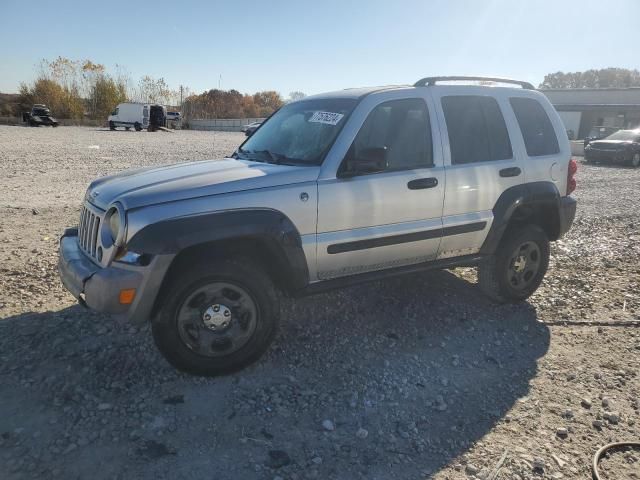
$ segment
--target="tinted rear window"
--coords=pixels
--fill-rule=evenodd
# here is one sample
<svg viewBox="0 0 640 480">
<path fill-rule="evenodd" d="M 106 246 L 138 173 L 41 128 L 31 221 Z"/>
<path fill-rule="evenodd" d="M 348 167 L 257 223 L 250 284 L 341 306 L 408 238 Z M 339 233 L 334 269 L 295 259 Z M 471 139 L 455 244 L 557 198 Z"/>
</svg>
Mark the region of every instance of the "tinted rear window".
<svg viewBox="0 0 640 480">
<path fill-rule="evenodd" d="M 483 96 L 448 96 L 442 98 L 442 105 L 445 116 L 449 138 L 452 164 L 460 164 L 509 159 L 513 157 L 511 145 L 504 119 L 497 102 L 493 97 Z"/>
<path fill-rule="evenodd" d="M 551 122 L 547 114 L 541 104 L 536 100 L 528 98 L 513 98 L 509 99 L 515 114 L 523 136 L 528 156 L 539 156 L 550 155 L 559 153 L 559 146 L 557 138 Z"/>
</svg>

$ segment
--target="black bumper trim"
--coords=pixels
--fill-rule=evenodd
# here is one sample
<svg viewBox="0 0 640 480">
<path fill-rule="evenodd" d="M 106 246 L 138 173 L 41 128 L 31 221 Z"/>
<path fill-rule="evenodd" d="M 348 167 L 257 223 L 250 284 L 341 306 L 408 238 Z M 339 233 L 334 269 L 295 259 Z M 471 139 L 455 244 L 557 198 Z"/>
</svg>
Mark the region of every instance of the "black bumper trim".
<svg viewBox="0 0 640 480">
<path fill-rule="evenodd" d="M 58 268 L 61 280 L 63 284 L 75 298 L 80 299 L 80 295 L 84 292 L 85 282 L 98 271 L 99 267 L 92 262 L 82 253 L 77 244 L 77 229 L 69 229 L 65 231 L 60 240 L 60 250 Z"/>
<path fill-rule="evenodd" d="M 573 198 L 569 196 L 565 196 L 560 198 L 559 220 L 559 236 L 563 236 L 571 227 L 575 218 L 577 207 L 577 201 Z"/>
</svg>

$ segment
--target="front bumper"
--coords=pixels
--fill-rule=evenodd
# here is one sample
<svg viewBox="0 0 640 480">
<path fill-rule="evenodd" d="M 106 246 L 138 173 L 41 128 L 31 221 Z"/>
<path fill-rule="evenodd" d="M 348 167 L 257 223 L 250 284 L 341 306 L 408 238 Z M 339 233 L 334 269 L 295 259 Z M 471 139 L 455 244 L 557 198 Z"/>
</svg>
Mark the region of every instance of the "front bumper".
<svg viewBox="0 0 640 480">
<path fill-rule="evenodd" d="M 577 201 L 573 198 L 569 196 L 565 196 L 560 199 L 559 219 L 560 237 L 564 235 L 571 227 L 573 223 L 575 217 L 577 205 Z"/>
<path fill-rule="evenodd" d="M 58 268 L 61 280 L 66 289 L 84 305 L 96 311 L 111 314 L 119 319 L 139 323 L 150 318 L 157 293 L 173 256 L 159 255 L 154 257 L 147 266 L 137 266 L 115 263 L 105 268 L 98 266 L 89 259 L 80 248 L 77 241 L 78 233 L 77 229 L 67 229 L 61 238 Z M 119 294 L 122 289 L 137 289 L 134 301 L 129 305 L 124 305 L 119 302 Z"/>
</svg>

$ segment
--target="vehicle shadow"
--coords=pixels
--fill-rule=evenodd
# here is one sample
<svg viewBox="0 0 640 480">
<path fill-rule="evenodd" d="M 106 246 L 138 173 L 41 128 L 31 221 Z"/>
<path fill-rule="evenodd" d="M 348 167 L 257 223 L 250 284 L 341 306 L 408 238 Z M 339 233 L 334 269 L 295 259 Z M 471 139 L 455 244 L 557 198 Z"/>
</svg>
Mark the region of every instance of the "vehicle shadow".
<svg viewBox="0 0 640 480">
<path fill-rule="evenodd" d="M 547 352 L 550 333 L 529 303 L 498 307 L 485 299 L 472 284 L 447 271 L 435 271 L 362 285 L 298 300 L 284 300 L 280 335 L 268 353 L 255 365 L 231 376 L 204 380 L 176 372 L 155 352 L 147 326 L 138 331 L 76 306 L 54 312 L 20 315 L 0 320 L 0 434 L 19 427 L 43 432 L 21 444 L 21 449 L 50 449 L 62 431 L 76 444 L 91 430 L 101 432 L 71 456 L 40 457 L 36 467 L 45 472 L 55 468 L 69 476 L 101 478 L 199 478 L 216 470 L 216 478 L 313 478 L 346 479 L 426 478 L 453 463 L 506 416 L 517 400 L 528 395 L 530 380 L 537 374 L 537 360 Z M 149 441 L 153 444 L 158 455 L 148 454 Z M 94 461 L 102 455 L 105 459 L 98 470 Z"/>
</svg>

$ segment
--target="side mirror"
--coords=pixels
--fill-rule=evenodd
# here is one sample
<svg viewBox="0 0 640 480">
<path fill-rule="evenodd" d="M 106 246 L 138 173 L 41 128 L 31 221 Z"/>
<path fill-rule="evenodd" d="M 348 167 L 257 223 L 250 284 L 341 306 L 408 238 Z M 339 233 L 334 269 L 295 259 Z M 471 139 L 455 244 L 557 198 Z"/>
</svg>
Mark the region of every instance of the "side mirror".
<svg viewBox="0 0 640 480">
<path fill-rule="evenodd" d="M 359 152 L 358 156 L 346 162 L 346 167 L 340 175 L 342 177 L 349 177 L 380 172 L 386 170 L 388 166 L 387 161 L 387 147 L 373 147 L 371 148 L 366 148 Z"/>
</svg>

